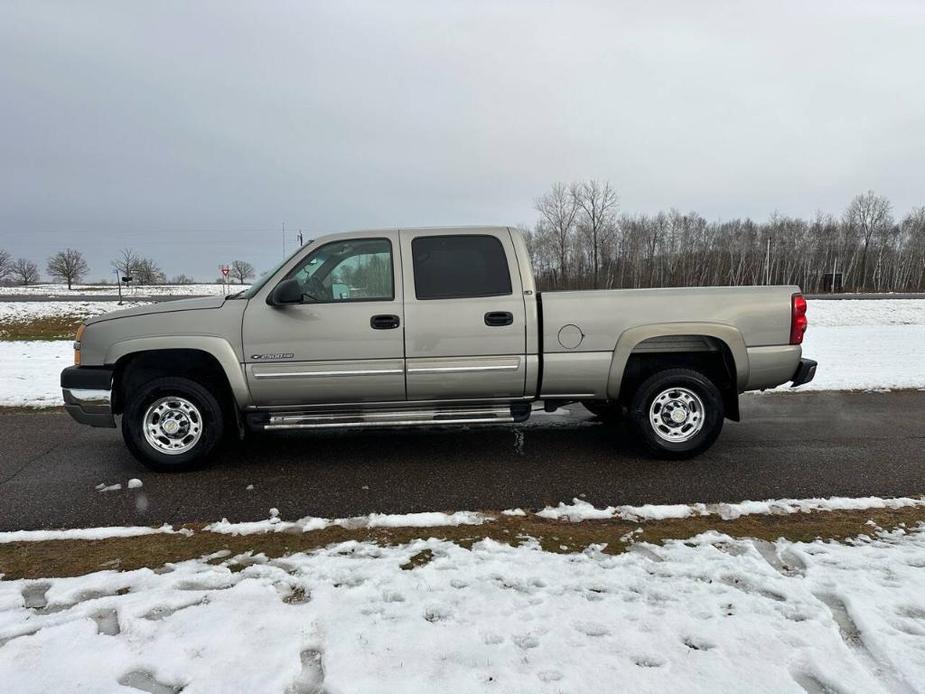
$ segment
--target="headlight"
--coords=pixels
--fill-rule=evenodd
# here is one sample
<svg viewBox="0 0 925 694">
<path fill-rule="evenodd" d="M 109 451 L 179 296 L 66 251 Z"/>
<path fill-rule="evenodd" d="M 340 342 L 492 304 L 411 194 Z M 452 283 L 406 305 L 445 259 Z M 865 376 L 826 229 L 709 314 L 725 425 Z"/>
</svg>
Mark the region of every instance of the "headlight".
<svg viewBox="0 0 925 694">
<path fill-rule="evenodd" d="M 78 329 L 75 338 L 73 345 L 74 351 L 74 364 L 80 366 L 80 359 L 81 339 L 85 330 L 86 326 L 85 324 L 81 324 Z"/>
</svg>

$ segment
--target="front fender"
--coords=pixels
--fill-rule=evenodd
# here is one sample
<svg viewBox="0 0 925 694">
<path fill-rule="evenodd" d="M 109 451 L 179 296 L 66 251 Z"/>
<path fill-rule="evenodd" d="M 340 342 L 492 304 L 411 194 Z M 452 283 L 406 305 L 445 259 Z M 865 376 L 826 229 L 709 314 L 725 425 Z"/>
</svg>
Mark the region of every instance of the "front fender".
<svg viewBox="0 0 925 694">
<path fill-rule="evenodd" d="M 210 354 L 218 361 L 227 378 L 234 397 L 239 407 L 246 407 L 252 403 L 243 368 L 231 344 L 223 338 L 211 336 L 153 336 L 122 340 L 108 346 L 105 357 L 105 364 L 114 364 L 120 359 L 134 353 L 173 349 L 188 349 L 201 351 Z"/>
</svg>

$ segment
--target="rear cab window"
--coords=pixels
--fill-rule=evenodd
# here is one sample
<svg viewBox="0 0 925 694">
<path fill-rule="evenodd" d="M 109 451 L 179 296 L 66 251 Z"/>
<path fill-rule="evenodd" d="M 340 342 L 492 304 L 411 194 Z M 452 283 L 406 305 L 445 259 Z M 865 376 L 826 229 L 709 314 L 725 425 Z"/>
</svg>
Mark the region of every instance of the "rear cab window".
<svg viewBox="0 0 925 694">
<path fill-rule="evenodd" d="M 457 235 L 421 236 L 411 240 L 415 295 L 418 300 L 453 299 L 512 295 L 511 277 L 507 258 L 502 244 L 494 235 Z"/>
</svg>

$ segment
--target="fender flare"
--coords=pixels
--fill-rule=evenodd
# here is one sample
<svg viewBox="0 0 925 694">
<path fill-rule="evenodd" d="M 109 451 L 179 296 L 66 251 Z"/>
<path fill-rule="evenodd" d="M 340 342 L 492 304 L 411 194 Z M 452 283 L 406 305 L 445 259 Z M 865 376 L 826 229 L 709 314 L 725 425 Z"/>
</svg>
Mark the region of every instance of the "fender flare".
<svg viewBox="0 0 925 694">
<path fill-rule="evenodd" d="M 701 322 L 682 322 L 652 324 L 634 327 L 623 332 L 618 339 L 613 355 L 608 376 L 607 395 L 609 399 L 618 399 L 626 366 L 632 352 L 637 345 L 650 338 L 677 335 L 690 335 L 710 337 L 721 341 L 729 350 L 732 356 L 736 372 L 737 392 L 742 392 L 747 384 L 749 372 L 747 348 L 743 336 L 737 328 L 725 324 Z"/>
<path fill-rule="evenodd" d="M 114 364 L 120 359 L 135 353 L 175 349 L 188 349 L 204 352 L 216 359 L 224 372 L 238 407 L 244 407 L 251 404 L 251 397 L 242 366 L 231 344 L 223 338 L 211 336 L 153 336 L 128 339 L 111 344 L 107 350 L 105 358 L 105 364 Z"/>
</svg>

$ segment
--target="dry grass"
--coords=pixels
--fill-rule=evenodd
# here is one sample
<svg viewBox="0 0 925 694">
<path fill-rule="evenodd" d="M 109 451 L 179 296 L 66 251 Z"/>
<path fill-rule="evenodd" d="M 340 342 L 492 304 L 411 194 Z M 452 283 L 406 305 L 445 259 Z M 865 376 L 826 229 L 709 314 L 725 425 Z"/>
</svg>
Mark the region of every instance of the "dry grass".
<svg viewBox="0 0 925 694">
<path fill-rule="evenodd" d="M 440 538 L 468 547 L 485 537 L 517 546 L 532 537 L 546 550 L 552 552 L 578 552 L 593 544 L 606 544 L 605 552 L 620 553 L 630 545 L 621 538 L 639 529 L 632 537 L 634 541 L 661 543 L 669 539 L 686 539 L 711 529 L 736 537 L 751 537 L 772 541 L 782 537 L 796 541 L 810 541 L 818 538 L 840 540 L 871 534 L 873 529 L 868 520 L 887 530 L 904 525 L 911 526 L 925 520 L 925 507 L 911 507 L 896 510 L 838 511 L 773 515 L 755 515 L 727 521 L 714 517 L 700 517 L 636 523 L 620 520 L 588 521 L 577 523 L 541 519 L 534 516 L 520 517 L 498 516 L 496 520 L 482 525 L 428 528 L 352 529 L 333 527 L 317 531 L 236 536 L 201 531 L 202 525 L 188 525 L 194 534 L 161 534 L 91 541 L 75 540 L 0 544 L 0 571 L 6 579 L 73 576 L 104 569 L 130 570 L 145 567 L 156 568 L 168 563 L 198 558 L 224 550 L 232 556 L 252 552 L 274 557 L 309 551 L 348 540 L 369 541 L 384 545 L 401 545 L 420 538 Z M 410 570 L 427 563 L 431 557 L 423 550 L 401 568 Z"/>
<path fill-rule="evenodd" d="M 48 340 L 71 339 L 75 336 L 78 327 L 87 318 L 70 315 L 59 315 L 33 319 L 26 321 L 9 321 L 0 325 L 0 340 L 10 341 L 17 340 Z"/>
</svg>

